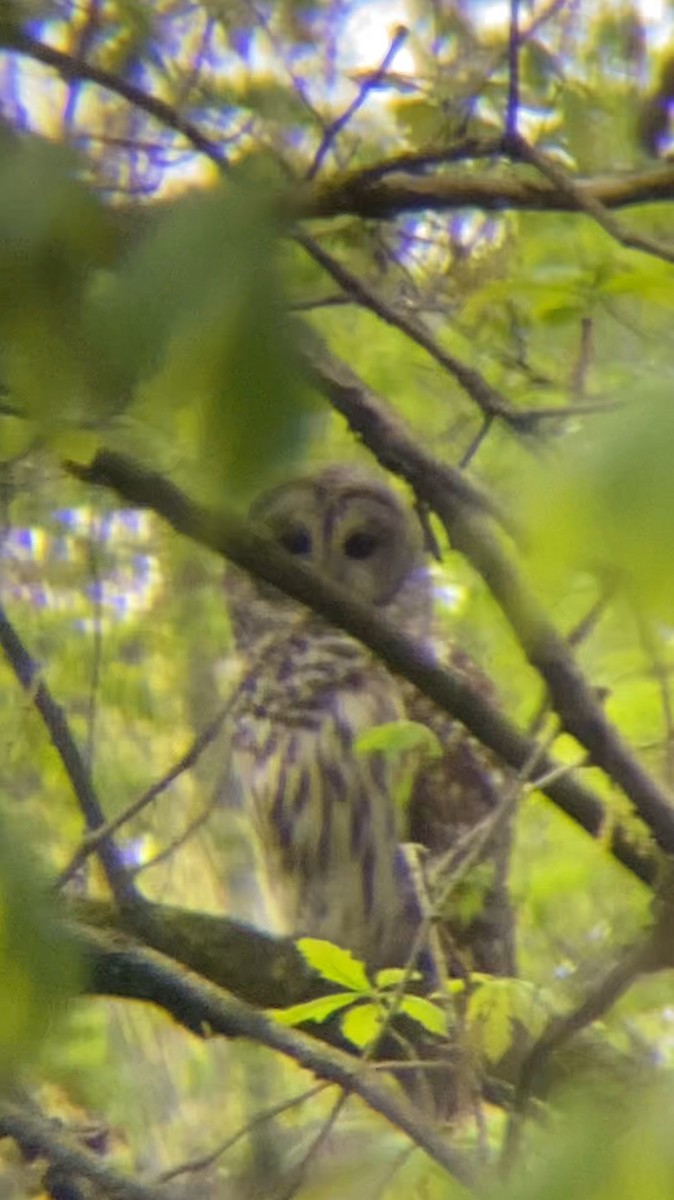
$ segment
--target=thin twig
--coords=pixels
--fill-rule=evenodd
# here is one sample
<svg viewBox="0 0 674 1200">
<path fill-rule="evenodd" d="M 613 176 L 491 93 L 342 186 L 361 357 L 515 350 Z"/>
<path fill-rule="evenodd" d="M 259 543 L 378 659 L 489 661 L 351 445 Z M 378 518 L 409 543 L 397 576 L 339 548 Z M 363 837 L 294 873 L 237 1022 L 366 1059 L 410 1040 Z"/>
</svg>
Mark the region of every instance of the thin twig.
<svg viewBox="0 0 674 1200">
<path fill-rule="evenodd" d="M 371 285 L 328 252 L 312 237 L 302 231 L 296 231 L 295 239 L 307 252 L 359 305 L 366 308 L 392 327 L 396 328 L 421 347 L 445 370 L 455 379 L 477 405 L 485 418 L 499 418 L 516 432 L 522 432 L 518 414 L 509 401 L 478 372 L 439 344 L 418 318 L 395 307 Z"/>
<path fill-rule="evenodd" d="M 211 800 L 183 829 L 180 833 L 176 835 L 159 851 L 150 858 L 134 866 L 132 873 L 134 880 L 140 874 L 154 868 L 171 859 L 205 824 L 211 815 L 215 806 L 215 801 Z"/>
<path fill-rule="evenodd" d="M 100 848 L 105 841 L 162 794 L 178 777 L 194 766 L 200 756 L 216 736 L 231 706 L 230 699 L 212 721 L 201 733 L 196 736 L 187 750 L 168 771 L 139 797 L 134 800 L 111 820 L 92 830 L 82 841 L 73 854 L 67 865 L 60 873 L 54 885 L 56 889 L 61 888 L 75 873 L 89 856 Z"/>
<path fill-rule="evenodd" d="M 220 145 L 209 138 L 192 122 L 180 114 L 172 105 L 148 93 L 114 73 L 66 53 L 34 37 L 26 31 L 12 25 L 3 24 L 1 44 L 5 49 L 28 57 L 56 70 L 67 80 L 82 80 L 91 82 L 122 97 L 137 109 L 141 110 L 181 135 L 196 149 L 221 168 L 227 166 L 227 160 Z"/>
<path fill-rule="evenodd" d="M 510 0 L 510 15 L 508 39 L 508 90 L 506 111 L 505 128 L 507 136 L 512 137 L 516 136 L 518 131 L 519 101 L 519 57 L 520 45 L 519 22 L 519 0 Z"/>
<path fill-rule="evenodd" d="M 524 162 L 536 168 L 562 195 L 573 201 L 577 209 L 589 216 L 615 241 L 628 248 L 637 250 L 674 264 L 674 246 L 665 244 L 655 239 L 624 228 L 602 201 L 586 188 L 576 183 L 562 167 L 542 154 L 518 135 L 507 139 L 509 152 L 515 160 Z"/>
<path fill-rule="evenodd" d="M 245 1137 L 255 1129 L 273 1120 L 278 1116 L 303 1104 L 331 1086 L 329 1082 L 323 1081 L 300 1093 L 284 1100 L 258 1113 L 242 1127 L 211 1151 L 201 1156 L 188 1160 L 180 1165 L 162 1172 L 156 1182 L 163 1184 L 185 1174 L 193 1174 L 207 1169 Z"/>
<path fill-rule="evenodd" d="M 53 697 L 41 673 L 39 666 L 31 656 L 9 619 L 4 609 L 0 606 L 0 646 L 17 679 L 25 690 L 41 718 L 45 728 L 60 759 L 79 804 L 87 829 L 92 833 L 105 825 L 105 816 L 89 770 L 76 743 L 63 710 Z M 112 893 L 120 905 L 134 902 L 135 890 L 119 849 L 110 836 L 106 834 L 96 848 Z"/>
<path fill-rule="evenodd" d="M 391 42 L 380 65 L 362 84 L 355 98 L 339 116 L 329 124 L 306 175 L 307 180 L 313 180 L 319 171 L 324 160 L 336 138 L 347 126 L 357 111 L 363 106 L 369 95 L 379 84 L 408 35 L 409 31 L 403 26 L 398 26 L 394 32 Z"/>
<path fill-rule="evenodd" d="M 506 1129 L 501 1158 L 501 1167 L 507 1172 L 516 1160 L 521 1140 L 523 1126 L 537 1081 L 552 1055 L 576 1034 L 602 1016 L 636 980 L 644 971 L 653 967 L 652 941 L 650 938 L 630 950 L 618 963 L 614 964 L 580 1004 L 564 1015 L 554 1019 L 529 1051 L 521 1067 L 512 1109 Z"/>
</svg>

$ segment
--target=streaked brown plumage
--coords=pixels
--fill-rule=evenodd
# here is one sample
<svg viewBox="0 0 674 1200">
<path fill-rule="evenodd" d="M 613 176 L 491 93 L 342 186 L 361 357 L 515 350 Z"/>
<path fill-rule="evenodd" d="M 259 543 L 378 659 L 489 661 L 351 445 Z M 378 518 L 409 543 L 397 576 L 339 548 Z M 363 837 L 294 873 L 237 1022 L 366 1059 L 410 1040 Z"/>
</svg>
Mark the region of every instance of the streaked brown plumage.
<svg viewBox="0 0 674 1200">
<path fill-rule="evenodd" d="M 228 570 L 226 587 L 236 645 L 247 670 L 230 717 L 229 789 L 238 788 L 255 827 L 279 931 L 323 937 L 349 948 L 373 968 L 405 962 L 419 919 L 419 903 L 400 842 L 415 840 L 435 855 L 443 853 L 492 810 L 498 799 L 494 766 L 464 730 L 407 684 L 393 676 L 368 650 L 306 609 L 234 568 Z M 289 551 L 372 604 L 434 654 L 431 578 L 424 560 L 421 529 L 415 515 L 382 480 L 350 467 L 335 467 L 279 487 L 257 501 L 250 514 Z M 495 866 L 481 913 L 466 926 L 449 919 L 451 955 L 480 970 L 503 972 L 512 969 L 511 925 L 505 878 L 508 852 L 507 834 L 487 848 L 486 857 Z M 441 759 L 406 763 L 416 774 L 408 814 L 396 813 L 395 797 L 399 757 L 354 750 L 354 742 L 366 729 L 404 718 L 431 726 L 445 748 Z M 481 684 L 485 682 L 464 654 L 451 653 L 453 664 Z"/>
</svg>

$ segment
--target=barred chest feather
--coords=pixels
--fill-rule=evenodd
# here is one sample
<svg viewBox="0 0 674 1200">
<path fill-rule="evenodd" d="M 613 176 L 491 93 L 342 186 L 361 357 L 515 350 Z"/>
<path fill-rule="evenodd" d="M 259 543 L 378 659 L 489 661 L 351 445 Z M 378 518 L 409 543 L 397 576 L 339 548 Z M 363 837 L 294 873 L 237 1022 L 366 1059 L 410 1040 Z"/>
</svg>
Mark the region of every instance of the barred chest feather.
<svg viewBox="0 0 674 1200">
<path fill-rule="evenodd" d="M 392 763 L 379 753 L 358 753 L 353 742 L 366 729 L 404 716 L 404 705 L 394 680 L 360 645 L 328 628 L 320 638 L 297 635 L 267 647 L 263 669 L 247 677 L 232 722 L 231 769 L 252 819 L 261 849 L 275 926 L 281 933 L 322 937 L 347 947 L 374 967 L 405 962 L 419 915 L 398 840 L 393 797 Z"/>
</svg>

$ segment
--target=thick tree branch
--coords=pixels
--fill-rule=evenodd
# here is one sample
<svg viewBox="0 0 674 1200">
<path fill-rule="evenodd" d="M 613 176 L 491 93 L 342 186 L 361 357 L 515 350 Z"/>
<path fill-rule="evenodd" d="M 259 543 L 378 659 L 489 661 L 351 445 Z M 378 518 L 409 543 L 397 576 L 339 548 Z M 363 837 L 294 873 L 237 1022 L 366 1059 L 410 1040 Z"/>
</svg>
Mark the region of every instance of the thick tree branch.
<svg viewBox="0 0 674 1200">
<path fill-rule="evenodd" d="M 223 1036 L 229 1038 L 247 1038 L 289 1057 L 315 1075 L 358 1095 L 457 1179 L 467 1185 L 473 1174 L 466 1159 L 448 1146 L 433 1126 L 420 1120 L 410 1105 L 383 1085 L 375 1069 L 362 1061 L 293 1029 L 287 1028 L 209 983 L 183 970 L 159 953 L 81 929 L 79 943 L 85 948 L 91 972 L 91 990 L 97 993 L 151 1001 L 165 1009 L 182 1025 L 201 1036 Z"/>
<path fill-rule="evenodd" d="M 69 470 L 83 481 L 115 489 L 125 500 L 137 506 L 152 508 L 179 532 L 222 555 L 310 607 L 366 644 L 394 671 L 401 674 L 473 732 L 477 738 L 517 771 L 523 768 L 538 750 L 534 741 L 523 734 L 457 673 L 434 662 L 423 647 L 417 646 L 371 608 L 320 577 L 234 515 L 216 515 L 192 503 L 176 486 L 157 474 L 144 470 L 124 456 L 102 451 L 89 466 L 70 464 Z M 544 790 L 555 803 L 594 836 L 610 827 L 612 853 L 640 878 L 652 884 L 657 874 L 656 859 L 635 846 L 624 828 L 607 820 L 606 808 L 593 792 L 572 776 L 552 778 Z M 417 490 L 420 497 L 439 508 L 451 506 L 443 480 L 443 466 L 423 456 L 415 470 L 397 456 L 405 433 L 403 425 L 376 444 L 387 447 L 386 462 L 417 486 L 417 471 L 427 470 L 429 476 Z M 664 849 L 674 854 L 674 815 L 664 799 L 657 810 L 657 838 Z M 548 758 L 537 760 L 543 776 L 552 773 L 558 764 Z M 450 493 L 463 518 L 467 509 Z M 570 656 L 560 639 L 566 661 Z M 386 423 L 383 411 L 376 418 Z M 359 430 L 367 442 L 366 430 Z"/>
<path fill-rule="evenodd" d="M 575 186 L 576 195 L 546 179 L 519 176 L 513 171 L 481 175 L 456 169 L 420 176 L 410 171 L 411 159 L 406 155 L 407 170 L 393 171 L 384 178 L 368 179 L 366 173 L 359 171 L 326 181 L 314 191 L 305 195 L 301 210 L 304 217 L 329 217 L 347 213 L 369 219 L 390 220 L 406 212 L 423 211 L 449 211 L 468 206 L 492 212 L 511 210 L 554 212 L 582 212 L 581 202 L 596 202 L 608 210 L 674 200 L 674 164 L 664 164 L 639 173 L 578 180 Z M 451 162 L 452 151 L 443 154 L 415 156 L 422 171 L 431 161 Z M 387 164 L 378 164 L 373 168 L 366 168 L 367 173 L 383 175 Z M 492 155 L 496 152 L 493 144 L 481 153 Z"/>
<path fill-rule="evenodd" d="M 99 931 L 101 935 L 119 934 L 142 941 L 144 945 L 171 958 L 255 1007 L 286 1007 L 326 993 L 325 981 L 315 974 L 290 939 L 272 936 L 246 924 L 225 917 L 167 905 L 143 901 L 132 908 L 118 909 L 108 901 L 69 896 L 66 911 L 74 925 L 76 939 L 84 938 L 83 949 L 88 953 L 90 939 Z M 121 953 L 125 944 L 121 941 L 114 946 Z M 122 954 L 118 961 L 118 966 L 124 962 Z M 141 998 L 152 1000 L 151 993 Z"/>
</svg>

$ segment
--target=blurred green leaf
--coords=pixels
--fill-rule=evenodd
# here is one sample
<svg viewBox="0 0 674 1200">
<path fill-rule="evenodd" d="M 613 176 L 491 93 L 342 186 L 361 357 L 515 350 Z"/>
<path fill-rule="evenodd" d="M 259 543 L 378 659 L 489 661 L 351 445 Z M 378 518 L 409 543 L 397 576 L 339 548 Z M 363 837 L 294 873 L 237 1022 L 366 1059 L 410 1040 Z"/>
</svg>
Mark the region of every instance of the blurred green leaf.
<svg viewBox="0 0 674 1200">
<path fill-rule="evenodd" d="M 0 339 L 3 382 L 13 402 L 38 422 L 43 436 L 96 410 L 99 397 L 91 385 L 83 312 L 92 268 L 103 266 L 109 260 L 112 244 L 104 209 L 91 191 L 76 178 L 77 160 L 66 149 L 40 140 L 16 141 L 0 139 Z"/>
<path fill-rule="evenodd" d="M 507 1182 L 487 1188 L 483 1194 L 487 1200 L 565 1200 L 571 1195 L 586 1200 L 670 1200 L 674 1187 L 674 1149 L 671 1132 L 674 1097 L 669 1085 L 660 1085 L 650 1089 L 638 1088 L 624 1092 L 622 1096 L 569 1094 L 552 1124 L 542 1123 L 529 1138 L 524 1168 L 515 1168 Z"/>
<path fill-rule="evenodd" d="M 670 517 L 674 509 L 674 407 L 670 401 L 673 380 L 650 381 L 648 393 L 642 389 L 639 402 L 606 414 L 581 444 L 570 437 L 554 471 L 552 461 L 548 460 L 544 479 L 534 471 L 529 476 L 529 485 L 523 478 L 522 497 L 528 509 L 533 536 L 532 545 L 535 560 L 544 577 L 551 581 L 579 568 L 590 569 L 607 578 L 622 578 L 638 601 L 669 612 L 674 581 L 674 526 Z"/>
<path fill-rule="evenodd" d="M 401 968 L 387 968 L 377 972 L 375 978 L 376 985 L 380 988 L 388 988 L 397 986 L 406 976 L 406 971 Z M 414 973 L 412 978 L 420 978 L 419 973 Z"/>
<path fill-rule="evenodd" d="M 177 430 L 189 439 L 201 479 L 215 499 L 260 483 L 271 467 L 300 453 L 307 430 L 308 405 L 306 389 L 299 374 L 293 333 L 287 317 L 277 258 L 278 236 L 282 227 L 278 198 L 267 190 L 240 182 L 190 194 L 169 207 L 115 275 L 102 281 L 91 310 L 93 337 L 100 349 L 99 372 L 110 400 L 135 388 L 156 428 L 164 431 L 170 446 Z"/>
<path fill-rule="evenodd" d="M 0 1083 L 5 1082 L 22 1062 L 34 1056 L 42 1039 L 58 1015 L 66 999 L 76 987 L 76 962 L 72 943 L 55 919 L 53 902 L 44 891 L 19 831 L 3 815 L 0 819 L 0 995 Z"/>
</svg>

